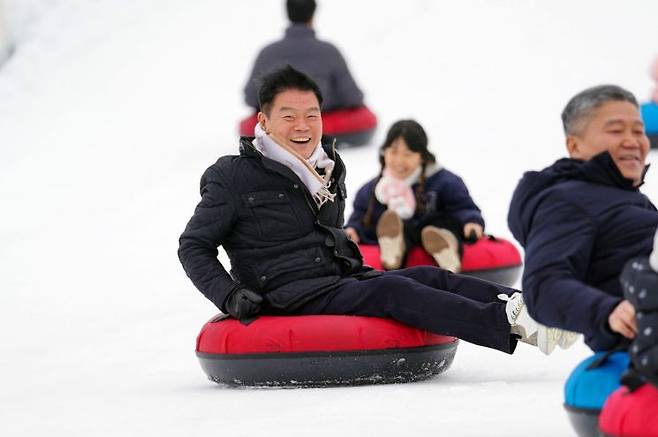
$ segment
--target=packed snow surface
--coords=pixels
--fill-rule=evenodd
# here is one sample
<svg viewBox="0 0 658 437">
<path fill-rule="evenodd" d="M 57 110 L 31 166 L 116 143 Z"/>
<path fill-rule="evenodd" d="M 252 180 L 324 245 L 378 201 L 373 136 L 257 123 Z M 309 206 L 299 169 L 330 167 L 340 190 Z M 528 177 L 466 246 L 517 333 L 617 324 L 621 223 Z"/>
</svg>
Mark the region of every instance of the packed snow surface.
<svg viewBox="0 0 658 437">
<path fill-rule="evenodd" d="M 462 342 L 452 368 L 438 377 L 421 383 L 324 389 L 234 389 L 207 381 L 194 355 L 195 335 L 216 310 L 190 283 L 176 258 L 177 240 L 199 199 L 198 186 L 200 174 L 221 155 L 237 152 L 237 120 L 250 113 L 240 94 L 258 48 L 281 35 L 286 24 L 282 1 L 150 0 L 4 0 L 7 27 L 15 53 L 0 69 L 0 406 L 0 436 L 278 436 L 333 435 L 555 436 L 574 436 L 562 407 L 562 386 L 571 369 L 590 352 L 582 345 L 546 357 L 524 344 L 511 356 Z M 511 238 L 505 219 L 513 188 L 525 170 L 542 168 L 565 154 L 559 115 L 569 97 L 588 86 L 617 82 L 645 101 L 652 89 L 647 67 L 658 50 L 658 1 L 455 1 L 409 0 L 404 2 L 321 0 L 315 25 L 319 36 L 341 46 L 356 79 L 382 124 L 371 146 L 344 151 L 350 195 L 377 172 L 377 146 L 392 121 L 412 117 L 424 124 L 440 163 L 462 176 L 484 213 L 489 233 Z M 643 191 L 656 201 L 658 175 L 650 170 Z"/>
</svg>

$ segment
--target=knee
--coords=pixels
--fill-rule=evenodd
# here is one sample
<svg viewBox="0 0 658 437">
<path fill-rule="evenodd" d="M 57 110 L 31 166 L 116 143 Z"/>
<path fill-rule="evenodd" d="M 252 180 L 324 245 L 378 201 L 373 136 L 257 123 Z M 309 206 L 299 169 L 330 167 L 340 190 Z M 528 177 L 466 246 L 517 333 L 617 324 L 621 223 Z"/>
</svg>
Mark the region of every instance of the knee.
<svg viewBox="0 0 658 437">
<path fill-rule="evenodd" d="M 409 289 L 413 287 L 414 279 L 408 277 L 395 275 L 385 275 L 380 277 L 376 284 L 373 284 L 373 288 L 371 290 L 378 298 L 388 300 L 396 300 L 398 295 L 408 293 Z"/>
<path fill-rule="evenodd" d="M 409 272 L 408 277 L 418 280 L 424 283 L 435 282 L 440 279 L 445 277 L 445 276 L 450 273 L 436 266 L 417 266 L 407 269 Z"/>
<path fill-rule="evenodd" d="M 410 283 L 408 282 L 414 279 L 406 276 L 396 275 L 384 275 L 380 277 L 378 282 L 376 285 L 379 291 L 385 292 L 394 292 L 398 290 L 402 290 Z"/>
<path fill-rule="evenodd" d="M 416 267 L 412 267 L 417 270 L 420 274 L 430 276 L 436 275 L 440 275 L 440 274 L 445 271 L 436 266 L 426 265 L 422 266 L 418 266 Z"/>
</svg>

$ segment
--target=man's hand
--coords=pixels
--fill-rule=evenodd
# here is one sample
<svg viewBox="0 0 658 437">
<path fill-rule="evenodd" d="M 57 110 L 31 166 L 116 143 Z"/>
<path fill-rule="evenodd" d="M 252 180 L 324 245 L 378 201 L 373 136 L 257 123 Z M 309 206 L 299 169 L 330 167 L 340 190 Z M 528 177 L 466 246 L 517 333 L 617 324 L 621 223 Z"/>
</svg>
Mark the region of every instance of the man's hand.
<svg viewBox="0 0 658 437">
<path fill-rule="evenodd" d="M 246 288 L 238 288 L 228 296 L 225 305 L 226 311 L 232 316 L 240 320 L 254 315 L 259 312 L 263 298 L 257 293 Z"/>
<path fill-rule="evenodd" d="M 350 227 L 344 229 L 345 234 L 350 238 L 353 242 L 358 244 L 360 241 L 360 237 L 359 239 L 358 233 L 354 228 Z"/>
<path fill-rule="evenodd" d="M 608 322 L 611 330 L 620 334 L 627 338 L 631 339 L 635 337 L 637 333 L 637 328 L 635 318 L 635 309 L 629 301 L 624 300 L 618 304 L 611 313 L 608 318 Z"/>
<path fill-rule="evenodd" d="M 463 233 L 466 240 L 470 242 L 475 242 L 481 238 L 483 234 L 483 227 L 478 223 L 466 223 L 464 226 Z"/>
</svg>

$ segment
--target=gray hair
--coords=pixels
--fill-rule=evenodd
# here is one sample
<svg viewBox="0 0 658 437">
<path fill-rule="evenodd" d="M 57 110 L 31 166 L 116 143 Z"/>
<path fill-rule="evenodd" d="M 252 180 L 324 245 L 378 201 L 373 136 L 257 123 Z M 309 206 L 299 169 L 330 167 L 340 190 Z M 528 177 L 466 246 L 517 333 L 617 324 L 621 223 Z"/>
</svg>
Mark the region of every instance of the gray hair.
<svg viewBox="0 0 658 437">
<path fill-rule="evenodd" d="M 616 85 L 601 85 L 589 88 L 577 94 L 568 102 L 561 115 L 564 131 L 566 135 L 579 133 L 584 127 L 586 123 L 592 115 L 593 111 L 609 101 L 617 101 L 628 102 L 639 108 L 639 105 L 634 95 L 630 92 Z"/>
</svg>

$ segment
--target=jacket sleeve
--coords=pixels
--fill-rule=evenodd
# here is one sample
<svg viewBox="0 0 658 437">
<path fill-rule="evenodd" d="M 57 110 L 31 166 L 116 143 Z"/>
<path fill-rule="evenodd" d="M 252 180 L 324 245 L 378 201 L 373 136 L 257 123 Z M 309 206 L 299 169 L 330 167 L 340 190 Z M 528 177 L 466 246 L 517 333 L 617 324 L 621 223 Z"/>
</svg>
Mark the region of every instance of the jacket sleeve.
<svg viewBox="0 0 658 437">
<path fill-rule="evenodd" d="M 357 231 L 359 238 L 363 240 L 364 236 L 364 231 L 363 219 L 367 211 L 370 195 L 370 191 L 368 188 L 372 184 L 368 183 L 359 189 L 355 197 L 353 204 L 353 210 L 344 228 L 351 227 Z"/>
<path fill-rule="evenodd" d="M 333 96 L 328 96 L 334 102 L 330 102 L 331 106 L 338 108 L 348 108 L 362 106 L 364 97 L 363 92 L 359 89 L 348 68 L 346 61 L 338 49 L 334 48 L 335 52 L 333 57 L 335 58 L 333 79 L 334 91 Z"/>
<path fill-rule="evenodd" d="M 585 334 L 586 342 L 595 350 L 608 349 L 617 343 L 619 336 L 610 330 L 608 324 L 608 316 L 621 299 L 610 295 L 585 283 L 585 277 L 589 267 L 597 233 L 597 225 L 593 218 L 583 210 L 562 197 L 559 193 L 551 193 L 542 200 L 534 214 L 534 220 L 526 241 L 525 266 L 523 278 L 523 293 L 530 315 L 540 323 Z"/>
<path fill-rule="evenodd" d="M 462 179 L 458 175 L 451 174 L 451 179 L 447 185 L 441 188 L 441 196 L 440 200 L 444 209 L 458 220 L 463 225 L 467 223 L 478 223 L 484 227 L 485 223 L 480 210 L 470 195 L 468 190 Z"/>
<path fill-rule="evenodd" d="M 201 180 L 201 199 L 179 240 L 178 256 L 186 273 L 196 287 L 223 312 L 226 312 L 223 305 L 228 294 L 237 286 L 218 260 L 218 248 L 224 239 L 230 232 L 235 221 L 236 213 L 229 186 L 218 173 L 211 167 L 204 174 Z"/>
</svg>

